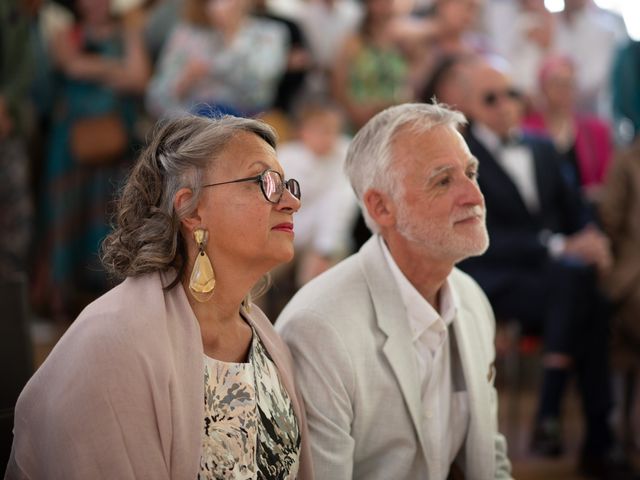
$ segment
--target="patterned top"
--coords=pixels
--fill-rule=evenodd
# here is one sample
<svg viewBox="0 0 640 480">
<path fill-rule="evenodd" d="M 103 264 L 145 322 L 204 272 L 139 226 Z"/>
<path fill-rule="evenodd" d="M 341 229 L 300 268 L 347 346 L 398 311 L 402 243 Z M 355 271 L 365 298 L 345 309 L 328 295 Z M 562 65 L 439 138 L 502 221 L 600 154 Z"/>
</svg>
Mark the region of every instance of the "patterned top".
<svg viewBox="0 0 640 480">
<path fill-rule="evenodd" d="M 202 103 L 229 108 L 244 113 L 253 113 L 270 107 L 274 100 L 279 79 L 285 71 L 289 38 L 285 27 L 271 20 L 252 18 L 245 22 L 231 43 L 227 44 L 220 33 L 212 29 L 193 26 L 187 23 L 179 23 L 173 31 L 159 59 L 158 66 L 147 91 L 147 105 L 150 112 L 157 116 L 181 114 L 185 111 L 196 111 Z M 188 65 L 195 61 L 207 67 L 207 73 L 205 77 L 192 85 L 182 98 L 177 95 L 176 89 Z"/>
<path fill-rule="evenodd" d="M 351 99 L 362 104 L 375 101 L 397 102 L 405 98 L 407 93 L 408 77 L 409 70 L 407 62 L 401 53 L 394 49 L 382 49 L 365 43 L 353 60 L 349 72 L 349 87 Z"/>
<path fill-rule="evenodd" d="M 277 479 L 282 480 L 295 479 L 298 473 L 301 436 L 290 399 L 279 378 L 277 370 L 254 329 L 248 363 L 232 363 L 219 361 L 205 356 L 205 407 L 202 454 L 198 479 Z"/>
</svg>

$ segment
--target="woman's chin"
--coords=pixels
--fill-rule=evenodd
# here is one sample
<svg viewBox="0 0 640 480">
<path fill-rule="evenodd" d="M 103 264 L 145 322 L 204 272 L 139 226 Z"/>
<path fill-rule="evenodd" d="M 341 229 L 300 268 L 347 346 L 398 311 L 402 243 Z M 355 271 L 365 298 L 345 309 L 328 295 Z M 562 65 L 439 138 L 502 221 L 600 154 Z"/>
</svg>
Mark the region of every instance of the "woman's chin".
<svg viewBox="0 0 640 480">
<path fill-rule="evenodd" d="M 270 270 L 279 266 L 290 262 L 294 257 L 294 249 L 292 245 L 291 247 L 286 249 L 284 248 L 277 252 L 273 252 L 269 259 L 269 265 L 270 263 L 269 270 Z"/>
</svg>

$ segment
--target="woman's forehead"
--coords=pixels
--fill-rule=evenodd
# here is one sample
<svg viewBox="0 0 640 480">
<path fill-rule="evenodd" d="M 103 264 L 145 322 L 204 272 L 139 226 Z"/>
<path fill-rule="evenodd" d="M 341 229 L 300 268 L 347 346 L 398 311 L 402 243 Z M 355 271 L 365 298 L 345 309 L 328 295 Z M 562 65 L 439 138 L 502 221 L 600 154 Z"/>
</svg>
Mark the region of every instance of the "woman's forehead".
<svg viewBox="0 0 640 480">
<path fill-rule="evenodd" d="M 233 137 L 227 144 L 219 156 L 216 165 L 216 170 L 221 170 L 235 172 L 244 172 L 256 170 L 258 173 L 269 168 L 282 172 L 275 151 L 267 142 L 257 135 L 249 132 L 241 132 Z"/>
</svg>

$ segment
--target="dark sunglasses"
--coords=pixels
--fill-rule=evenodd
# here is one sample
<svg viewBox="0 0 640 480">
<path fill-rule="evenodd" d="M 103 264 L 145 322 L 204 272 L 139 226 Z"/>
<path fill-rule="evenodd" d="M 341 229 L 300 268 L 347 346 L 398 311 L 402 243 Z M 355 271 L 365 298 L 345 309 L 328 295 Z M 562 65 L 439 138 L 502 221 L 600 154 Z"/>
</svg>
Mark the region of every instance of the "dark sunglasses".
<svg viewBox="0 0 640 480">
<path fill-rule="evenodd" d="M 494 90 L 485 92 L 482 97 L 483 103 L 487 106 L 495 106 L 501 98 L 507 98 L 513 100 L 520 100 L 521 96 L 520 92 L 513 88 L 509 88 L 501 91 L 496 91 Z"/>
<path fill-rule="evenodd" d="M 296 179 L 291 179 L 284 181 L 280 173 L 274 170 L 268 169 L 256 176 L 238 179 L 224 182 L 202 185 L 202 188 L 228 184 L 234 183 L 249 182 L 259 183 L 263 194 L 265 198 L 269 203 L 278 204 L 282 198 L 285 188 L 297 199 L 301 200 L 301 192 L 299 183 Z"/>
</svg>

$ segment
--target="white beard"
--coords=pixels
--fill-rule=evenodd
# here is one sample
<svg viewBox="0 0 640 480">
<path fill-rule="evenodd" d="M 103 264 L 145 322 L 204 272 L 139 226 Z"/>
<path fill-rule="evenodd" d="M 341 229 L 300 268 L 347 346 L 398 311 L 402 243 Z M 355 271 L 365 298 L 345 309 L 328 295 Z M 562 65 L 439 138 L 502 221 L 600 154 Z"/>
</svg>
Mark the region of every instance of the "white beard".
<svg viewBox="0 0 640 480">
<path fill-rule="evenodd" d="M 479 205 L 460 212 L 456 217 L 446 225 L 439 225 L 426 221 L 418 222 L 412 219 L 406 214 L 406 210 L 399 211 L 396 227 L 399 234 L 409 241 L 419 245 L 435 257 L 445 259 L 451 259 L 455 263 L 470 257 L 482 255 L 489 247 L 489 239 L 485 221 L 485 209 Z M 455 227 L 455 222 L 474 216 L 481 216 L 481 223 L 464 227 Z M 469 232 L 457 232 L 456 228 L 467 228 Z"/>
</svg>

